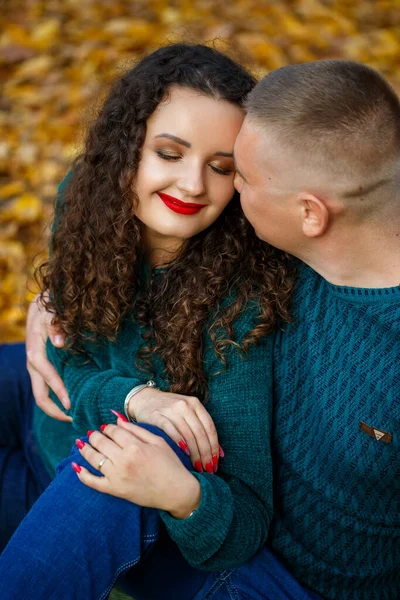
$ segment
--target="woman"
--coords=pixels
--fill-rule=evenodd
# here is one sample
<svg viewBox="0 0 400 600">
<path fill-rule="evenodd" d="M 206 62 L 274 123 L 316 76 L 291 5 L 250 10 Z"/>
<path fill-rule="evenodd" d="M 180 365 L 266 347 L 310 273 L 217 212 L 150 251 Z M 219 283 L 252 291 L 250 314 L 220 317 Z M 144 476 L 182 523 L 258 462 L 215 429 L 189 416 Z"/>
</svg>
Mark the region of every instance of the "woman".
<svg viewBox="0 0 400 600">
<path fill-rule="evenodd" d="M 266 336 L 282 319 L 288 319 L 288 300 L 293 278 L 284 256 L 260 242 L 244 219 L 234 188 L 233 144 L 243 119 L 241 104 L 255 82 L 242 68 L 214 50 L 200 46 L 176 45 L 160 49 L 142 61 L 115 85 L 88 137 L 86 149 L 64 187 L 52 241 L 52 256 L 43 275 L 43 294 L 49 290 L 50 300 L 43 300 L 67 338 L 68 353 L 48 344 L 48 354 L 66 384 L 71 403 L 72 423 L 56 423 L 37 409 L 32 423 L 42 459 L 50 475 L 74 439 L 90 432 L 58 469 L 59 474 L 33 508 L 2 557 L 2 597 L 15 597 L 28 586 L 14 557 L 22 558 L 27 581 L 34 581 L 34 598 L 46 598 L 57 584 L 57 597 L 105 597 L 117 576 L 141 560 L 131 578 L 136 598 L 140 596 L 140 581 L 146 580 L 146 598 L 149 592 L 148 574 L 169 560 L 167 574 L 180 573 L 183 597 L 194 597 L 207 577 L 188 565 L 216 570 L 246 562 L 265 543 L 272 514 L 272 474 L 269 440 L 271 407 L 265 405 L 272 379 L 270 358 L 271 338 Z M 74 576 L 61 583 L 57 568 L 52 577 L 49 564 L 57 565 L 56 555 L 74 565 Z M 118 419 L 118 426 L 108 424 L 111 410 L 149 424 L 140 428 Z M 165 580 L 152 581 L 154 598 L 165 592 Z M 103 515 L 107 513 L 107 532 L 98 533 Z M 226 454 L 220 465 L 219 440 Z M 116 497 L 94 494 L 91 487 Z M 151 376 L 156 386 L 145 385 Z M 103 547 L 94 549 L 101 537 Z M 118 515 L 125 515 L 118 526 Z"/>
</svg>

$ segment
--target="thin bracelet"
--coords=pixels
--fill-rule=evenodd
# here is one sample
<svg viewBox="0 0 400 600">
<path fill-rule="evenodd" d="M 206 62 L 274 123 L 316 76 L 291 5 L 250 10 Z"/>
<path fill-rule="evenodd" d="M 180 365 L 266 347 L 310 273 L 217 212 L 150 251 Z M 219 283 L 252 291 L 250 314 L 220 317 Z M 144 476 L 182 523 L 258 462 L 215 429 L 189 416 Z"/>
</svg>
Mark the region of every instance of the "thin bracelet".
<svg viewBox="0 0 400 600">
<path fill-rule="evenodd" d="M 154 381 L 150 379 L 147 383 L 136 386 L 131 390 L 128 393 L 125 399 L 124 404 L 124 412 L 126 416 L 130 422 L 136 422 L 135 418 L 130 416 L 129 413 L 129 403 L 132 397 L 147 387 L 152 387 L 156 389 L 158 389 Z"/>
</svg>

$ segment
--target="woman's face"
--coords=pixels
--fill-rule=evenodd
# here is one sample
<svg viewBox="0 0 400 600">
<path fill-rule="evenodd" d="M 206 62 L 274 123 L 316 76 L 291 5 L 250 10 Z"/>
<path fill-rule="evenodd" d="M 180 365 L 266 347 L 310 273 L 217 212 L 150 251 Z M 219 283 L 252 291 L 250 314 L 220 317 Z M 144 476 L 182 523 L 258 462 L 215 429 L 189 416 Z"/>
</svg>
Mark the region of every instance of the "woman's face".
<svg viewBox="0 0 400 600">
<path fill-rule="evenodd" d="M 135 214 L 145 226 L 147 242 L 153 247 L 178 247 L 185 240 L 204 230 L 215 221 L 232 198 L 234 191 L 233 181 L 234 177 L 233 149 L 235 140 L 244 118 L 243 112 L 239 107 L 224 100 L 216 100 L 189 88 L 172 86 L 167 98 L 161 103 L 147 121 L 147 131 L 142 151 L 142 155 L 135 181 L 135 188 L 138 198 Z"/>
</svg>

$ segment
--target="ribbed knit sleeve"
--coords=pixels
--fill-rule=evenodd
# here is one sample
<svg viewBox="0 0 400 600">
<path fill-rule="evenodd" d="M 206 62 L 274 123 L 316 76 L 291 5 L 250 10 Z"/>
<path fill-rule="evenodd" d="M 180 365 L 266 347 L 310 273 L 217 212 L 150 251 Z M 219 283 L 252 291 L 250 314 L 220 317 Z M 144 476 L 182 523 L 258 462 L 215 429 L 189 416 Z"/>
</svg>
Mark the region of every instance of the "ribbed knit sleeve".
<svg viewBox="0 0 400 600">
<path fill-rule="evenodd" d="M 171 537 L 177 544 L 187 561 L 194 566 L 209 570 L 220 570 L 242 564 L 254 555 L 266 540 L 272 515 L 272 470 L 270 444 L 272 401 L 272 338 L 265 338 L 260 345 L 251 347 L 245 359 L 241 359 L 236 350 L 230 352 L 228 369 L 209 380 L 210 400 L 206 407 L 214 420 L 225 455 L 220 461 L 220 467 L 217 475 L 193 473 L 201 485 L 201 502 L 197 511 L 189 519 L 177 520 L 164 511 L 160 513 Z M 248 319 L 245 315 L 238 324 L 239 329 L 248 330 Z"/>
<path fill-rule="evenodd" d="M 125 376 L 118 370 L 110 368 L 106 369 L 101 368 L 101 352 L 97 353 L 96 362 L 90 361 L 86 357 L 66 355 L 65 351 L 54 347 L 48 340 L 47 347 L 47 353 L 50 361 L 54 364 L 68 391 L 71 403 L 71 408 L 68 412 L 58 403 L 61 409 L 73 418 L 73 427 L 78 431 L 85 434 L 88 429 L 98 429 L 104 423 L 115 422 L 115 418 L 109 410 L 113 409 L 123 413 L 125 397 L 132 388 L 144 382 L 135 377 Z"/>
</svg>

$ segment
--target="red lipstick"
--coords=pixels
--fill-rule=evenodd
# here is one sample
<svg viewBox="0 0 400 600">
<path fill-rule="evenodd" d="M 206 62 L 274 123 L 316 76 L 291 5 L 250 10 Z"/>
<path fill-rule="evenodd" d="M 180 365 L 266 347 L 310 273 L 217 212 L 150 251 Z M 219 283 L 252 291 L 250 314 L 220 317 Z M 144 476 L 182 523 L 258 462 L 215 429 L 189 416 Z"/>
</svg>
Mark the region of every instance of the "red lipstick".
<svg viewBox="0 0 400 600">
<path fill-rule="evenodd" d="M 192 215 L 197 214 L 200 210 L 206 206 L 206 204 L 193 203 L 183 202 L 180 200 L 169 195 L 159 192 L 157 192 L 160 198 L 167 207 L 173 211 L 179 214 L 188 215 Z"/>
</svg>

